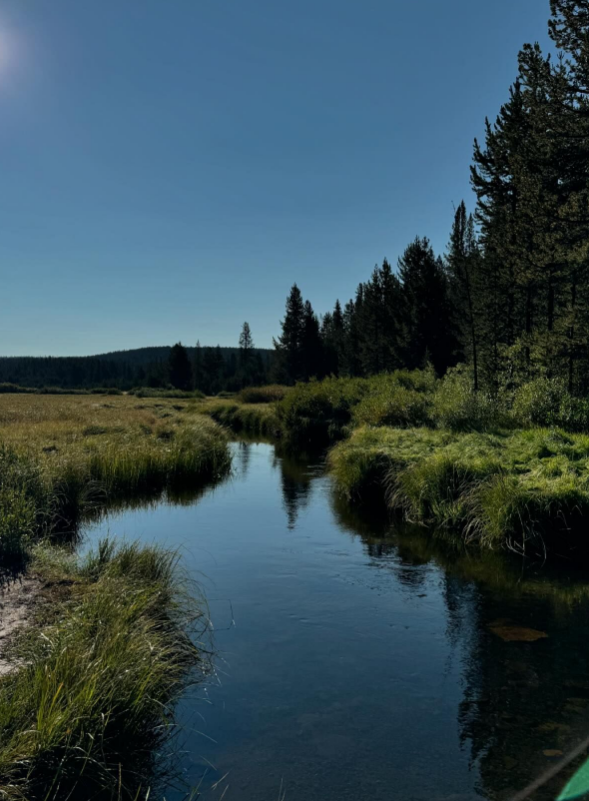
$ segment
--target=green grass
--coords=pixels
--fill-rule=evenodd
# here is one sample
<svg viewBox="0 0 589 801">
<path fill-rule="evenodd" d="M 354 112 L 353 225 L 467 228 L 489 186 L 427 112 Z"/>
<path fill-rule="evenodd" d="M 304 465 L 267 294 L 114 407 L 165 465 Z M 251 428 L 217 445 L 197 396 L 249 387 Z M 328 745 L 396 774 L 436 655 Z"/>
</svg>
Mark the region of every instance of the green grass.
<svg viewBox="0 0 589 801">
<path fill-rule="evenodd" d="M 160 398 L 191 399 L 202 399 L 206 396 L 200 390 L 186 391 L 170 388 L 160 388 L 138 387 L 130 390 L 129 394 L 140 398 Z"/>
<path fill-rule="evenodd" d="M 73 535 L 83 519 L 99 514 L 111 505 L 136 498 L 146 499 L 188 488 L 194 489 L 225 475 L 231 465 L 226 436 L 219 426 L 185 406 L 168 401 L 139 403 L 132 397 L 109 398 L 108 403 L 93 397 L 23 396 L 0 395 L 0 568 L 13 561 L 25 559 L 32 542 L 48 536 L 59 538 Z"/>
<path fill-rule="evenodd" d="M 281 425 L 276 413 L 274 404 L 265 403 L 257 404 L 251 403 L 245 404 L 230 400 L 210 400 L 198 405 L 198 411 L 202 414 L 211 417 L 214 421 L 236 433 L 243 433 L 271 438 L 279 438 L 281 434 Z"/>
<path fill-rule="evenodd" d="M 259 387 L 247 387 L 240 391 L 238 395 L 238 400 L 242 403 L 250 404 L 271 403 L 282 400 L 289 393 L 289 388 L 282 385 L 268 385 Z"/>
<path fill-rule="evenodd" d="M 425 429 L 360 428 L 349 439 L 336 446 L 328 458 L 337 487 L 350 498 L 361 500 L 375 492 L 386 493 L 388 504 L 412 521 L 459 531 L 464 539 L 491 547 L 505 543 L 524 550 L 532 540 L 534 545 L 588 547 L 589 543 L 583 522 L 589 514 L 589 437 L 545 429 L 491 433 L 462 433 Z"/>
<path fill-rule="evenodd" d="M 329 378 L 319 382 L 299 383 L 287 393 L 283 400 L 276 405 L 276 411 L 284 436 L 291 444 L 302 448 L 322 446 L 342 438 L 351 422 L 353 409 L 369 391 L 369 382 L 363 379 L 343 379 Z"/>
<path fill-rule="evenodd" d="M 42 799 L 135 798 L 144 794 L 154 777 L 153 751 L 173 725 L 172 704 L 185 687 L 191 669 L 198 665 L 202 655 L 188 635 L 207 629 L 207 615 L 190 598 L 175 555 L 160 548 L 102 542 L 97 551 L 81 561 L 53 549 L 37 549 L 30 574 L 42 577 L 44 587 L 55 588 L 51 604 L 39 605 L 37 625 L 31 627 L 14 648 L 14 654 L 25 666 L 0 679 L 0 796 L 9 799 Z"/>
<path fill-rule="evenodd" d="M 37 616 L 14 649 L 17 671 L 0 679 L 0 798 L 32 799 L 145 798 L 154 768 L 153 753 L 172 723 L 171 704 L 184 687 L 189 669 L 197 664 L 200 655 L 188 637 L 194 626 L 204 622 L 203 607 L 192 600 L 179 572 L 176 556 L 159 549 L 103 543 L 96 553 L 81 561 L 54 544 L 70 540 L 78 524 L 118 503 L 195 489 L 226 474 L 231 462 L 224 430 L 187 404 L 125 397 L 10 395 L 0 395 L 0 570 L 9 576 L 26 570 L 29 578 L 37 576 L 46 602 L 38 605 Z"/>
</svg>

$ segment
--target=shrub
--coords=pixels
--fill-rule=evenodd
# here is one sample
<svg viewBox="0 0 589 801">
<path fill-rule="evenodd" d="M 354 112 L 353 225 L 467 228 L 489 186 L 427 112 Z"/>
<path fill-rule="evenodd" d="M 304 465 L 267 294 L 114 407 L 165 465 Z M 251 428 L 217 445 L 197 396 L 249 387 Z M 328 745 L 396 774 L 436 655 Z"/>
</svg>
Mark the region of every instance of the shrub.
<svg viewBox="0 0 589 801">
<path fill-rule="evenodd" d="M 288 387 L 280 385 L 269 385 L 260 387 L 248 387 L 243 389 L 239 392 L 238 399 L 243 403 L 249 404 L 268 403 L 280 401 L 284 398 L 289 390 Z"/>
<path fill-rule="evenodd" d="M 171 388 L 158 388 L 141 387 L 130 390 L 129 394 L 139 398 L 167 398 L 190 399 L 204 399 L 206 396 L 200 390 L 196 390 L 188 392 Z"/>
<path fill-rule="evenodd" d="M 122 395 L 124 394 L 122 390 L 117 388 L 104 388 L 100 387 L 98 388 L 93 388 L 90 390 L 90 394 L 106 395 L 113 396 Z"/>
<path fill-rule="evenodd" d="M 277 413 L 286 437 L 294 443 L 304 446 L 320 446 L 341 438 L 352 417 L 352 409 L 356 406 L 369 390 L 369 381 L 362 379 L 328 378 L 321 382 L 313 381 L 306 384 L 300 383 L 290 390 L 277 405 Z"/>
<path fill-rule="evenodd" d="M 280 436 L 280 423 L 277 417 L 274 407 L 267 404 L 250 404 L 246 405 L 228 401 L 219 400 L 206 402 L 200 406 L 199 412 L 208 416 L 221 425 L 225 426 L 235 432 L 243 432 L 254 435 L 272 438 Z"/>
<path fill-rule="evenodd" d="M 516 391 L 512 411 L 513 418 L 518 424 L 526 426 L 557 426 L 571 432 L 581 432 L 589 430 L 589 400 L 572 396 L 568 391 L 562 380 L 541 378 L 523 385 Z"/>
<path fill-rule="evenodd" d="M 474 392 L 473 379 L 471 371 L 463 365 L 448 371 L 445 377 L 437 384 L 433 398 L 433 409 L 432 414 L 437 426 L 456 431 L 481 431 L 498 424 L 506 424 L 506 415 L 502 410 L 502 404 L 500 398 L 493 398 L 487 393 L 481 390 Z"/>
<path fill-rule="evenodd" d="M 353 420 L 356 425 L 406 427 L 414 427 L 432 424 L 431 414 L 432 398 L 426 392 L 407 387 L 403 382 L 399 381 L 396 373 L 389 376 L 383 376 L 377 381 L 371 381 L 369 390 L 353 411 Z"/>
<path fill-rule="evenodd" d="M 516 390 L 512 408 L 512 413 L 516 421 L 523 426 L 549 426 L 557 424 L 561 405 L 566 398 L 567 393 L 564 383 L 557 379 L 540 378 L 523 385 Z"/>
</svg>

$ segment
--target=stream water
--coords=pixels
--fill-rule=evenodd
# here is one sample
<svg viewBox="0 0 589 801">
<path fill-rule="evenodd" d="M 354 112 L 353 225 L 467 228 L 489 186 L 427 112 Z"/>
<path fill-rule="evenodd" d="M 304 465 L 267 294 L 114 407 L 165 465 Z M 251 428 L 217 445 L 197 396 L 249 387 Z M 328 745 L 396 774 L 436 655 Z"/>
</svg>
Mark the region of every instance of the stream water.
<svg viewBox="0 0 589 801">
<path fill-rule="evenodd" d="M 421 530 L 399 529 L 352 510 L 335 497 L 321 464 L 284 457 L 271 444 L 236 442 L 232 477 L 193 502 L 169 503 L 113 514 L 86 532 L 90 544 L 106 533 L 182 549 L 183 564 L 206 592 L 215 629 L 218 677 L 190 692 L 178 707 L 181 785 L 201 787 L 204 797 L 238 801 L 271 801 L 280 797 L 328 800 L 354 799 L 420 801 L 508 799 L 589 733 L 589 579 L 565 564 L 553 571 L 495 554 L 483 556 L 449 549 Z M 532 797 L 553 799 L 563 781 L 562 776 Z M 168 801 L 186 797 L 175 781 L 165 793 Z"/>
</svg>

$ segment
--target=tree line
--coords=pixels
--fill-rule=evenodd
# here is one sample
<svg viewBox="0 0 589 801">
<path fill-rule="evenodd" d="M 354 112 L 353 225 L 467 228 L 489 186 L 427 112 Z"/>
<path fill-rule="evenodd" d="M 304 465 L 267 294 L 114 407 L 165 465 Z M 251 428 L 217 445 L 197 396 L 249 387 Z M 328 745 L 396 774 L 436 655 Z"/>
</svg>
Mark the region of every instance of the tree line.
<svg viewBox="0 0 589 801">
<path fill-rule="evenodd" d="M 116 388 L 124 391 L 139 387 L 160 388 L 168 387 L 198 389 L 209 394 L 216 394 L 221 391 L 236 391 L 252 383 L 267 383 L 273 357 L 273 351 L 255 348 L 250 333 L 249 340 L 244 341 L 244 348 L 212 347 L 165 347 L 145 348 L 84 357 L 0 357 L 0 384 L 11 384 L 28 388 L 57 387 L 65 389 Z M 180 348 L 189 364 L 188 376 L 176 367 L 172 357 Z"/>
<path fill-rule="evenodd" d="M 175 346 L 164 358 L 140 363 L 94 357 L 60 363 L 61 375 L 56 360 L 0 360 L 0 379 L 28 385 L 53 384 L 61 386 L 172 386 L 201 390 L 208 394 L 269 381 L 289 384 L 329 375 L 364 376 L 405 367 L 416 368 L 431 363 L 439 375 L 462 361 L 471 364 L 474 389 L 496 390 L 542 376 L 561 379 L 573 393 L 589 394 L 589 0 L 550 0 L 549 32 L 558 56 L 545 55 L 538 44 L 526 44 L 519 53 L 517 76 L 494 123 L 486 119 L 484 141 L 474 141 L 471 181 L 477 202 L 471 214 L 463 201 L 456 209 L 445 254 L 435 254 L 427 238 L 415 238 L 401 255 L 395 270 L 386 258 L 357 289 L 353 298 L 319 317 L 296 284 L 291 288 L 273 354 L 255 348 L 250 327 L 245 322 L 236 349 Z"/>
<path fill-rule="evenodd" d="M 484 141 L 474 143 L 471 183 L 477 199 L 473 215 L 462 202 L 456 210 L 446 254 L 436 257 L 427 239 L 418 238 L 407 247 L 395 272 L 386 259 L 343 308 L 339 302 L 320 320 L 295 284 L 288 297 L 281 335 L 276 339 L 277 369 L 286 383 L 329 374 L 361 376 L 402 367 L 420 367 L 429 361 L 440 375 L 462 360 L 471 364 L 474 388 L 497 389 L 543 376 L 562 379 L 573 393 L 589 392 L 589 0 L 550 0 L 549 33 L 559 53 L 556 58 L 544 54 L 538 44 L 525 45 L 519 53 L 518 74 L 494 123 L 486 119 Z"/>
</svg>

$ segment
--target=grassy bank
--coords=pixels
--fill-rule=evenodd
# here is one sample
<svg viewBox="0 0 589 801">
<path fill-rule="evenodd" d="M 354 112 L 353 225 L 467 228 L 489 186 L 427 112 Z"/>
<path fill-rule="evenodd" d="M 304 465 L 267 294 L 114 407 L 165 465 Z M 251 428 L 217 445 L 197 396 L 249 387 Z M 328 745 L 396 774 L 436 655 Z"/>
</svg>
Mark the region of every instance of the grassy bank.
<svg viewBox="0 0 589 801">
<path fill-rule="evenodd" d="M 236 433 L 242 432 L 252 435 L 279 439 L 282 433 L 281 423 L 277 415 L 275 403 L 245 403 L 233 400 L 210 399 L 197 406 L 202 415 L 208 416 L 221 425 Z"/>
<path fill-rule="evenodd" d="M 333 378 L 296 386 L 275 407 L 284 440 L 300 447 L 335 445 L 327 459 L 337 487 L 348 499 L 385 503 L 409 520 L 459 533 L 464 540 L 487 546 L 506 544 L 519 549 L 549 547 L 553 550 L 586 549 L 585 524 L 589 515 L 589 438 L 582 432 L 589 432 L 589 401 L 571 396 L 560 382 L 542 378 L 518 387 L 506 387 L 493 396 L 473 391 L 471 374 L 461 367 L 440 380 L 430 371 L 402 371 L 365 379 Z"/>
<path fill-rule="evenodd" d="M 384 492 L 389 506 L 413 521 L 459 531 L 467 541 L 477 541 L 486 547 L 506 543 L 523 550 L 531 543 L 538 546 L 587 548 L 586 524 L 589 513 L 589 437 L 553 429 L 537 429 L 491 433 L 462 433 L 423 429 L 363 428 L 356 430 L 348 440 L 336 446 L 330 454 L 329 462 L 337 487 L 349 497 L 362 500 Z"/>
<path fill-rule="evenodd" d="M 206 618 L 189 596 L 174 554 L 159 549 L 103 542 L 96 552 L 81 560 L 47 547 L 36 547 L 29 575 L 39 581 L 43 602 L 37 605 L 34 622 L 12 647 L 12 655 L 21 666 L 0 680 L 0 796 L 9 799 L 126 799 L 145 798 L 156 779 L 158 767 L 152 755 L 173 724 L 172 704 L 185 687 L 191 671 L 202 659 L 189 634 L 207 629 Z"/>
<path fill-rule="evenodd" d="M 71 534 L 85 516 L 95 515 L 113 503 L 138 497 L 153 497 L 163 492 L 185 487 L 194 488 L 221 477 L 230 467 L 226 436 L 213 422 L 191 411 L 189 405 L 167 400 L 139 400 L 129 396 L 104 399 L 82 396 L 22 396 L 0 395 L 0 557 L 4 562 L 19 551 L 24 553 L 32 541 L 45 537 Z"/>
<path fill-rule="evenodd" d="M 199 487 L 224 475 L 231 466 L 226 436 L 220 426 L 195 412 L 194 405 L 174 399 L 142 399 L 126 396 L 104 398 L 88 396 L 0 395 L 0 565 L 5 578 L 26 569 L 26 581 L 38 597 L 33 619 L 9 651 L 17 670 L 0 678 L 0 797 L 11 799 L 145 798 L 155 770 L 153 751 L 170 728 L 172 704 L 200 657 L 189 636 L 206 619 L 182 582 L 175 556 L 156 548 L 103 544 L 97 553 L 81 560 L 62 550 L 83 520 L 96 516 L 111 505 Z"/>
</svg>

